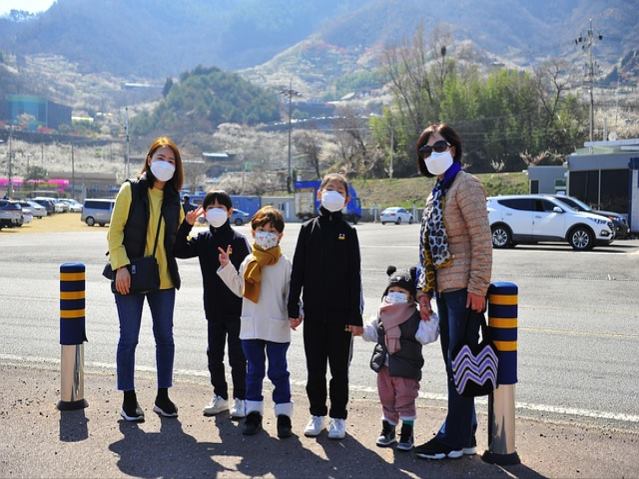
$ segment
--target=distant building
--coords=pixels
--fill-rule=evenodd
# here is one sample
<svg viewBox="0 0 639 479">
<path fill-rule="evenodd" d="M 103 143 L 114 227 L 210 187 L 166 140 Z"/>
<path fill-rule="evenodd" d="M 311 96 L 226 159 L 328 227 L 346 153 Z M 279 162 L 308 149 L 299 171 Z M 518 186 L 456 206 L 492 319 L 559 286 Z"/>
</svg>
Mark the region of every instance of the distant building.
<svg viewBox="0 0 639 479">
<path fill-rule="evenodd" d="M 28 95 L 8 95 L 5 100 L 0 101 L 0 119 L 15 124 L 21 115 L 26 114 L 33 117 L 37 127 L 57 129 L 62 125 L 71 125 L 72 121 L 72 108 L 67 106 L 56 103 L 41 97 Z"/>
<path fill-rule="evenodd" d="M 530 165 L 526 171 L 529 181 L 529 192 L 532 194 L 555 194 L 566 191 L 566 168 L 561 165 L 556 165 L 540 166 Z"/>
<path fill-rule="evenodd" d="M 235 154 L 231 154 L 224 152 L 202 152 L 202 157 L 206 165 L 206 175 L 209 177 L 217 177 L 229 171 L 239 171 L 243 170 L 243 166 Z"/>
<path fill-rule="evenodd" d="M 626 140 L 585 142 L 585 147 L 568 156 L 567 164 L 568 176 L 568 194 L 581 200 L 596 209 L 615 211 L 627 216 L 631 231 L 635 233 L 639 232 L 639 139 L 628 139 Z"/>
<path fill-rule="evenodd" d="M 49 171 L 49 178 L 68 180 L 68 192 L 77 198 L 84 198 L 88 197 L 97 198 L 114 198 L 119 190 L 119 185 L 115 173 L 105 173 L 85 172 L 77 171 L 73 174 L 68 171 L 61 172 Z M 75 192 L 71 191 L 73 187 L 75 181 Z"/>
</svg>

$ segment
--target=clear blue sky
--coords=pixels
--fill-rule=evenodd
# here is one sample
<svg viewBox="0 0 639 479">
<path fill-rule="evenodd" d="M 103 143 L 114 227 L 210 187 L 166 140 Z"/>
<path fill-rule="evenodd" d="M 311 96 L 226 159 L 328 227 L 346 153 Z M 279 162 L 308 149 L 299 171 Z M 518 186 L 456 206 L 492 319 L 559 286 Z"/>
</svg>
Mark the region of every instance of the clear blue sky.
<svg viewBox="0 0 639 479">
<path fill-rule="evenodd" d="M 0 16 L 7 14 L 13 9 L 20 10 L 25 10 L 34 13 L 44 11 L 48 9 L 53 4 L 55 0 L 0 0 Z"/>
</svg>

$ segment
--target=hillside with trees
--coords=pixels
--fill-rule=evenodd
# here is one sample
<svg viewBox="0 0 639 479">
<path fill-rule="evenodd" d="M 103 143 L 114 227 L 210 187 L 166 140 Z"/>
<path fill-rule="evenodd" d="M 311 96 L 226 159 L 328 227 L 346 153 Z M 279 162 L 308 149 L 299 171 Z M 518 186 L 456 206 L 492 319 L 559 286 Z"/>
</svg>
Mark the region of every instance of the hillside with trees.
<svg viewBox="0 0 639 479">
<path fill-rule="evenodd" d="M 164 97 L 152 111 L 143 111 L 133 119 L 131 126 L 132 133 L 137 136 L 141 136 L 160 131 L 170 132 L 177 137 L 196 131 L 211 132 L 221 123 L 234 123 L 252 125 L 259 123 L 273 121 L 279 118 L 278 99 L 274 93 L 263 89 L 243 79 L 237 74 L 225 72 L 215 67 L 206 68 L 199 66 L 192 71 L 183 73 L 175 83 L 170 78 L 166 81 L 163 93 Z"/>
<path fill-rule="evenodd" d="M 389 137 L 393 136 L 394 173 L 399 176 L 411 175 L 415 170 L 416 153 L 413 149 L 420 132 L 430 123 L 442 121 L 454 125 L 464 139 L 464 161 L 472 172 L 518 171 L 526 166 L 526 162 L 559 159 L 583 143 L 587 128 L 587 112 L 584 104 L 570 90 L 570 81 L 566 76 L 568 65 L 558 60 L 542 63 L 531 72 L 500 68 L 485 75 L 479 73 L 476 65 L 459 64 L 455 58 L 446 54 L 446 31 L 427 39 L 423 29 L 418 29 L 412 39 L 406 41 L 400 46 L 387 49 L 384 56 L 384 68 L 391 81 L 392 103 L 386 107 L 382 116 L 372 120 L 373 140 L 378 149 L 385 153 L 382 157 L 391 158 Z"/>
</svg>

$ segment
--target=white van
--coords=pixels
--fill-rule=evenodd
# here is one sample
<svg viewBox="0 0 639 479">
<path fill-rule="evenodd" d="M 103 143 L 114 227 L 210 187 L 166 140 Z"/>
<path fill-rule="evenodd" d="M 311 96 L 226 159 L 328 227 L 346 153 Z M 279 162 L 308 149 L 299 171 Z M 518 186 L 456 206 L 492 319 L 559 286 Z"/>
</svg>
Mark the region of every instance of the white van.
<svg viewBox="0 0 639 479">
<path fill-rule="evenodd" d="M 104 226 L 110 222 L 113 209 L 116 201 L 112 199 L 85 199 L 82 209 L 81 216 L 81 221 L 86 223 L 89 226 L 94 226 L 97 222 L 100 226 Z"/>
</svg>

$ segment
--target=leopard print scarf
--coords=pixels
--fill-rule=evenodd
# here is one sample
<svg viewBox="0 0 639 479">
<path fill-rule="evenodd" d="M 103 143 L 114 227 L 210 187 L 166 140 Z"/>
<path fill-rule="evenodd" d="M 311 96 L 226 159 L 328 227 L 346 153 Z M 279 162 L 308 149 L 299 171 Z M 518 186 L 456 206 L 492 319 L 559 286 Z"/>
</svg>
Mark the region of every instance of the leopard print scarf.
<svg viewBox="0 0 639 479">
<path fill-rule="evenodd" d="M 445 195 L 461 168 L 459 162 L 455 162 L 444 175 L 443 180 L 438 180 L 432 192 L 432 199 L 427 203 L 422 217 L 420 235 L 420 257 L 421 271 L 418 286 L 422 291 L 431 295 L 436 291 L 436 270 L 452 265 L 453 258 L 448 248 L 448 238 L 443 218 L 443 213 L 445 205 Z"/>
</svg>

